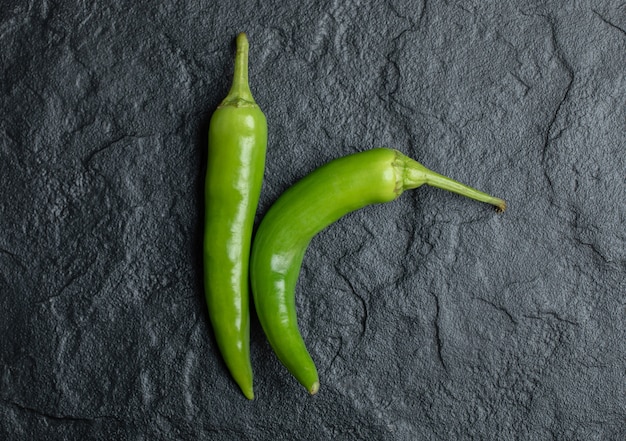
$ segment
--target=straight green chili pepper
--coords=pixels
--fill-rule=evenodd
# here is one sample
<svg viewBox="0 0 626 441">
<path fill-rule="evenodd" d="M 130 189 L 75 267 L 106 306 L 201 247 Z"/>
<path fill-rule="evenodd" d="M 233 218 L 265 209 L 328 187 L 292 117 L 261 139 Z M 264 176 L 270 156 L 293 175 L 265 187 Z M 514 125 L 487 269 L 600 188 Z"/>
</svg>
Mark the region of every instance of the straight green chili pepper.
<svg viewBox="0 0 626 441">
<path fill-rule="evenodd" d="M 248 83 L 248 41 L 246 35 L 242 33 L 237 36 L 234 74 L 232 85 L 229 92 L 212 116 L 208 136 L 208 156 L 205 189 L 204 281 L 207 306 L 219 349 L 232 376 L 248 399 L 253 399 L 253 380 L 249 347 L 249 317 L 248 272 L 252 229 L 261 189 L 264 170 L 267 141 L 267 125 L 266 118 L 253 98 Z"/>
<path fill-rule="evenodd" d="M 476 200 L 492 204 L 502 211 L 507 207 L 504 200 L 496 198 L 429 170 L 417 162 L 395 150 L 379 148 L 336 159 L 309 174 L 286 191 L 271 207 L 261 222 L 253 242 L 250 269 L 253 296 L 258 317 L 270 344 L 280 360 L 294 377 L 313 395 L 319 390 L 319 380 L 315 366 L 298 329 L 295 305 L 295 287 L 304 255 L 309 242 L 318 232 L 348 213 L 371 204 L 389 202 L 399 197 L 402 192 L 426 184 L 448 190 Z"/>
</svg>

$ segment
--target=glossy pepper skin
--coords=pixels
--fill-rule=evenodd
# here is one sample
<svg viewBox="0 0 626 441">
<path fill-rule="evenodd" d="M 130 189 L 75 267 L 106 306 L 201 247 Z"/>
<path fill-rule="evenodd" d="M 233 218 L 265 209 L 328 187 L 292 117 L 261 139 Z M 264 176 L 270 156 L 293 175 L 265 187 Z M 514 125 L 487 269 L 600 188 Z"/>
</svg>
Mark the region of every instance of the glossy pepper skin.
<svg viewBox="0 0 626 441">
<path fill-rule="evenodd" d="M 506 206 L 505 201 L 474 189 L 431 171 L 397 151 L 385 148 L 378 148 L 334 160 L 312 172 L 283 193 L 267 212 L 257 231 L 253 245 L 250 270 L 253 295 L 257 314 L 270 344 L 280 360 L 294 377 L 313 395 L 319 390 L 319 380 L 315 366 L 298 329 L 295 304 L 295 288 L 303 258 L 308 244 L 317 233 L 346 214 L 368 205 L 392 201 L 401 195 L 404 190 L 416 188 L 425 184 L 445 189 L 495 206 L 502 212 Z"/>
<path fill-rule="evenodd" d="M 253 98 L 248 83 L 248 41 L 244 33 L 238 35 L 233 82 L 229 92 L 212 116 L 208 136 L 208 157 L 205 186 L 204 280 L 206 301 L 215 337 L 224 360 L 232 376 L 248 399 L 253 399 L 253 377 L 249 352 L 249 279 L 248 275 L 252 228 L 260 194 L 264 170 L 267 141 L 267 127 L 266 118 Z"/>
</svg>

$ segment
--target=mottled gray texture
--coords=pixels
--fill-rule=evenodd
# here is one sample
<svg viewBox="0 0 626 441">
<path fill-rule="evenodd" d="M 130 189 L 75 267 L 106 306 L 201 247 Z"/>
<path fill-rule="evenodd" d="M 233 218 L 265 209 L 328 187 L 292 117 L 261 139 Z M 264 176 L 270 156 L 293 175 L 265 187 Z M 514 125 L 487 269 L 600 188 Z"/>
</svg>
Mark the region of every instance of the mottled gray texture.
<svg viewBox="0 0 626 441">
<path fill-rule="evenodd" d="M 433 439 L 626 440 L 626 4 L 619 1 L 458 1 L 310 2 L 304 6 L 275 3 L 172 1 L 131 1 L 2 2 L 0 21 L 0 440 L 194 440 L 428 440 Z M 340 155 L 383 145 L 397 148 L 431 168 L 508 200 L 510 209 L 500 216 L 487 206 L 429 187 L 406 193 L 397 201 L 350 214 L 314 239 L 305 258 L 296 296 L 302 332 L 320 371 L 321 392 L 310 398 L 277 361 L 253 317 L 252 352 L 257 400 L 247 402 L 229 376 L 219 356 L 208 322 L 201 281 L 202 191 L 208 119 L 231 82 L 234 36 L 241 30 L 250 34 L 250 85 L 270 124 L 267 168 L 259 215 L 290 185 L 316 167 Z"/>
</svg>

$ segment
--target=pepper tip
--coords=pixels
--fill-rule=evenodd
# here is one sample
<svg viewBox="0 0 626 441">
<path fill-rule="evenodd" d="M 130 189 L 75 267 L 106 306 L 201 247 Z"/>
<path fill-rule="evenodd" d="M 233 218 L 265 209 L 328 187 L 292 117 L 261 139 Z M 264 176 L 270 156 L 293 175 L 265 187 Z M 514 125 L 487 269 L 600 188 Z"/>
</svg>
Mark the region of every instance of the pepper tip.
<svg viewBox="0 0 626 441">
<path fill-rule="evenodd" d="M 242 391 L 244 395 L 247 399 L 251 401 L 254 400 L 254 393 L 252 389 L 251 388 L 246 390 L 242 389 Z"/>
<path fill-rule="evenodd" d="M 319 390 L 319 381 L 316 381 L 310 386 L 309 391 L 310 395 L 315 395 Z"/>
</svg>

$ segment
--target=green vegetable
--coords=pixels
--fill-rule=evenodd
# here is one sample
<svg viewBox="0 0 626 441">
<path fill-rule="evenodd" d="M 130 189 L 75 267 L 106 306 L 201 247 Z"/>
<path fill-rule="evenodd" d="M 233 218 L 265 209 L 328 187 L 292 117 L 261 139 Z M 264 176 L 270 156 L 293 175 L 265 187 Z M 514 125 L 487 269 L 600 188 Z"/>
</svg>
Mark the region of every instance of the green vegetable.
<svg viewBox="0 0 626 441">
<path fill-rule="evenodd" d="M 317 371 L 298 329 L 295 305 L 295 288 L 304 254 L 311 239 L 320 231 L 346 214 L 370 204 L 388 202 L 397 198 L 404 190 L 416 188 L 426 184 L 448 190 L 495 206 L 502 212 L 506 206 L 505 201 L 491 196 L 431 171 L 415 161 L 394 150 L 379 148 L 336 159 L 314 171 L 287 190 L 271 207 L 260 224 L 253 243 L 250 268 L 252 289 L 257 314 L 268 340 L 279 359 L 303 386 L 313 395 L 318 391 L 319 383 Z"/>
<path fill-rule="evenodd" d="M 207 306 L 217 343 L 228 369 L 246 397 L 253 400 L 253 379 L 249 351 L 249 320 L 248 269 L 253 223 L 262 184 L 267 143 L 267 127 L 266 118 L 252 97 L 248 82 L 248 41 L 246 35 L 242 33 L 237 36 L 237 44 L 233 82 L 229 92 L 212 116 L 208 136 L 208 160 L 205 185 L 204 283 Z"/>
</svg>

